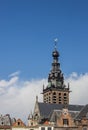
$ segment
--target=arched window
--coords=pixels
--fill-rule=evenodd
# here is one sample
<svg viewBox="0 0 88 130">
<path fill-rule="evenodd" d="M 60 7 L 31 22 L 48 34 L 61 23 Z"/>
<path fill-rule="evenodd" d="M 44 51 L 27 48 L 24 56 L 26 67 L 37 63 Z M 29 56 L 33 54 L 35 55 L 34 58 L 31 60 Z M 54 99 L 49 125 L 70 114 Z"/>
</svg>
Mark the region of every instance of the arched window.
<svg viewBox="0 0 88 130">
<path fill-rule="evenodd" d="M 56 92 L 53 92 L 53 95 L 56 95 Z"/>
<path fill-rule="evenodd" d="M 66 96 L 66 93 L 64 93 L 64 96 Z"/>
</svg>

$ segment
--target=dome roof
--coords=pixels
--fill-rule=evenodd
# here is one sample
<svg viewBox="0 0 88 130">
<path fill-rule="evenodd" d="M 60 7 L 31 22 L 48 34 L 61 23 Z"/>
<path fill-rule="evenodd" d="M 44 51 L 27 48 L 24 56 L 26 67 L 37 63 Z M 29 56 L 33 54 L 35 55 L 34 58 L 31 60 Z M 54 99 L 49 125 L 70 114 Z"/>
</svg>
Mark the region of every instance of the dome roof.
<svg viewBox="0 0 88 130">
<path fill-rule="evenodd" d="M 59 52 L 55 49 L 52 54 L 53 57 L 58 57 L 59 56 Z"/>
</svg>

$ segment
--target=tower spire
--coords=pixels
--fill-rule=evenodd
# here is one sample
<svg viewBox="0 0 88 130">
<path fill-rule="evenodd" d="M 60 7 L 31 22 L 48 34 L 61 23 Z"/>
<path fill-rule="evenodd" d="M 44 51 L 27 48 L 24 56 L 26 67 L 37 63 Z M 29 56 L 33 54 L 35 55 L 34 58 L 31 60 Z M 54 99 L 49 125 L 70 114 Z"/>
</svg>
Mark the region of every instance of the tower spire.
<svg viewBox="0 0 88 130">
<path fill-rule="evenodd" d="M 64 78 L 62 73 L 60 69 L 60 64 L 58 60 L 59 54 L 59 53 L 56 48 L 57 46 L 58 39 L 56 38 L 54 41 L 55 45 L 55 49 L 52 53 L 53 60 L 52 64 L 52 68 L 49 74 L 48 79 L 49 86 L 47 87 L 51 87 L 54 86 L 55 87 L 62 88 L 66 87 L 64 85 Z M 51 85 L 51 86 L 50 86 L 50 85 Z"/>
<path fill-rule="evenodd" d="M 59 50 L 58 52 L 57 47 L 58 39 L 56 39 L 58 38 L 54 39 L 54 46 L 55 44 L 54 51 L 52 53 L 53 60 L 52 65 L 52 69 L 51 69 L 49 74 L 48 77 L 48 84 L 45 89 L 44 87 L 43 90 L 43 101 L 46 103 L 51 103 L 64 104 L 68 104 L 69 102 L 69 94 L 70 90 L 69 92 L 69 86 L 68 89 L 64 83 L 64 77 L 62 72 L 60 68 L 59 58 L 60 54 L 59 56 Z"/>
<path fill-rule="evenodd" d="M 55 47 L 55 51 L 57 48 L 58 38 L 55 38 L 54 41 Z"/>
</svg>

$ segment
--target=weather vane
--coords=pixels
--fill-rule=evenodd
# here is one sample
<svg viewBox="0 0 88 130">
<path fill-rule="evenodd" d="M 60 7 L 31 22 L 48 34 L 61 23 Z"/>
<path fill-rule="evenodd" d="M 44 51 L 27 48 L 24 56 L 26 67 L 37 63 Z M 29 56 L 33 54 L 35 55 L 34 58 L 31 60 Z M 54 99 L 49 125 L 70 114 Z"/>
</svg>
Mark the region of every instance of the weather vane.
<svg viewBox="0 0 88 130">
<path fill-rule="evenodd" d="M 57 48 L 58 38 L 55 38 L 54 40 L 55 46 L 55 50 Z"/>
</svg>

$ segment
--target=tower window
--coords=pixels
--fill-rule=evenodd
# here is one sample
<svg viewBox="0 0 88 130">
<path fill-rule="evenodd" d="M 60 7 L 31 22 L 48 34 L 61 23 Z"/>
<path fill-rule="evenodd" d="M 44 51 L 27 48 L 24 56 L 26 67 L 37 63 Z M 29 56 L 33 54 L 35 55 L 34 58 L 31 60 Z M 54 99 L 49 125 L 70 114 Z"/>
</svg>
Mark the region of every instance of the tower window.
<svg viewBox="0 0 88 130">
<path fill-rule="evenodd" d="M 53 101 L 56 101 L 55 97 L 54 99 L 53 97 Z"/>
<path fill-rule="evenodd" d="M 66 93 L 64 93 L 64 96 L 66 96 Z"/>
<path fill-rule="evenodd" d="M 64 99 L 67 99 L 67 97 L 64 97 Z"/>
<path fill-rule="evenodd" d="M 56 92 L 54 92 L 53 95 L 56 95 Z"/>
<path fill-rule="evenodd" d="M 61 93 L 58 94 L 61 95 Z"/>
<path fill-rule="evenodd" d="M 56 98 L 56 96 L 53 96 L 53 98 Z"/>
<path fill-rule="evenodd" d="M 49 100 L 50 102 L 50 97 Z"/>
</svg>

